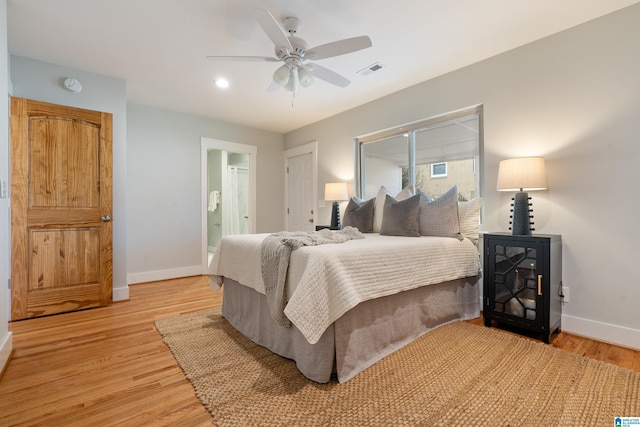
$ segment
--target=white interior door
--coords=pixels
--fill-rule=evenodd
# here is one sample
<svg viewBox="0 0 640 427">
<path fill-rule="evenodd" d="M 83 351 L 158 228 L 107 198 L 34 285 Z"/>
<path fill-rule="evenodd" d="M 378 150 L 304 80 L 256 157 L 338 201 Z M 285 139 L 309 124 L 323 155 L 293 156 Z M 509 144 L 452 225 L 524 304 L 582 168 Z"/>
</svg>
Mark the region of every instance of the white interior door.
<svg viewBox="0 0 640 427">
<path fill-rule="evenodd" d="M 316 208 L 315 203 L 317 198 L 316 183 L 316 159 L 315 144 L 309 144 L 298 149 L 290 150 L 285 153 L 286 159 L 286 229 L 290 231 L 311 231 L 315 230 L 316 218 Z"/>
</svg>

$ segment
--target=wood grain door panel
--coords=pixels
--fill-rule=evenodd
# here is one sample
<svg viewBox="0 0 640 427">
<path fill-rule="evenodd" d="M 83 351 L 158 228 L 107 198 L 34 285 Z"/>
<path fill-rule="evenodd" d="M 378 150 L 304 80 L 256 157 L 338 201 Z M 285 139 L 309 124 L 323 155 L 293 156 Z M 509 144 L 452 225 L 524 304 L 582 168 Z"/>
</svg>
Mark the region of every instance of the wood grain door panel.
<svg viewBox="0 0 640 427">
<path fill-rule="evenodd" d="M 99 170 L 99 150 L 100 140 L 99 127 L 91 123 L 80 122 L 63 118 L 35 117 L 30 119 L 30 133 L 34 136 L 30 138 L 29 175 L 29 208 L 96 208 L 100 207 L 99 190 L 100 179 Z"/>
<path fill-rule="evenodd" d="M 11 318 L 14 320 L 110 304 L 112 297 L 112 225 L 110 221 L 112 201 L 112 114 L 62 106 L 12 97 L 11 134 Z"/>
<path fill-rule="evenodd" d="M 31 253 L 29 291 L 56 289 L 88 284 L 99 282 L 99 256 L 100 250 L 99 229 L 54 229 L 32 230 L 30 236 Z"/>
</svg>

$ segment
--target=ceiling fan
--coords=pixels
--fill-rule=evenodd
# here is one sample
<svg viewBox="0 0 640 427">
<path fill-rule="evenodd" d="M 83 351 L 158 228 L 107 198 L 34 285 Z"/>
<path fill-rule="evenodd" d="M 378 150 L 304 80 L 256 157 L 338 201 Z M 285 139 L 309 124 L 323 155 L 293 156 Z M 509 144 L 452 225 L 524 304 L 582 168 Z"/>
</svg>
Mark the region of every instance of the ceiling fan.
<svg viewBox="0 0 640 427">
<path fill-rule="evenodd" d="M 302 24 L 301 20 L 295 17 L 286 17 L 281 26 L 269 11 L 265 9 L 256 9 L 257 20 L 263 30 L 275 45 L 275 57 L 251 56 L 208 56 L 210 60 L 224 61 L 283 62 L 284 64 L 275 70 L 269 90 L 274 90 L 282 87 L 296 94 L 299 84 L 303 87 L 309 87 L 315 82 L 314 77 L 343 88 L 350 84 L 350 80 L 335 72 L 315 63 L 307 62 L 309 60 L 320 60 L 358 51 L 373 46 L 369 36 L 361 36 L 336 41 L 311 48 L 308 48 L 306 41 L 295 36 Z"/>
</svg>

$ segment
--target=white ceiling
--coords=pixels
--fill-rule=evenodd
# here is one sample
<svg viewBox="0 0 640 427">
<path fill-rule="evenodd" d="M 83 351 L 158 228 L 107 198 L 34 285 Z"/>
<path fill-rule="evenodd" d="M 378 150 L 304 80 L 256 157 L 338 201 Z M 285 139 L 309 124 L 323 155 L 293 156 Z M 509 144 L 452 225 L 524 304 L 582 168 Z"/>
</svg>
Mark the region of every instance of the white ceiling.
<svg viewBox="0 0 640 427">
<path fill-rule="evenodd" d="M 638 2 L 633 0 L 260 0 L 8 0 L 8 41 L 11 54 L 127 80 L 127 102 L 173 110 L 283 133 L 290 131 L 413 85 L 579 24 Z M 347 88 L 338 88 L 318 79 L 311 88 L 301 88 L 294 99 L 289 91 L 266 92 L 277 63 L 216 62 L 206 59 L 206 55 L 242 55 L 273 56 L 273 44 L 249 14 L 250 8 L 266 8 L 277 18 L 296 15 L 304 24 L 297 35 L 314 46 L 345 38 L 368 35 L 374 46 L 365 50 L 317 62 L 353 81 Z M 383 64 L 384 69 L 364 77 L 355 73 L 376 62 Z M 212 83 L 218 77 L 230 79 L 231 88 L 218 90 Z"/>
</svg>

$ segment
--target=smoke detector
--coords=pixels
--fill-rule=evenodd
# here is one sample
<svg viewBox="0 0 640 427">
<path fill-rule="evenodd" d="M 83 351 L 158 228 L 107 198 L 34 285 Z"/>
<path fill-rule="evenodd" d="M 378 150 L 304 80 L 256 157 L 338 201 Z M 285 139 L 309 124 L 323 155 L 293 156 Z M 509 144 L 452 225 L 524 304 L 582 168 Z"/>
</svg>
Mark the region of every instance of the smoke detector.
<svg viewBox="0 0 640 427">
<path fill-rule="evenodd" d="M 65 88 L 70 91 L 74 93 L 78 93 L 82 91 L 82 85 L 77 79 L 69 77 L 65 79 L 63 83 Z"/>
</svg>

